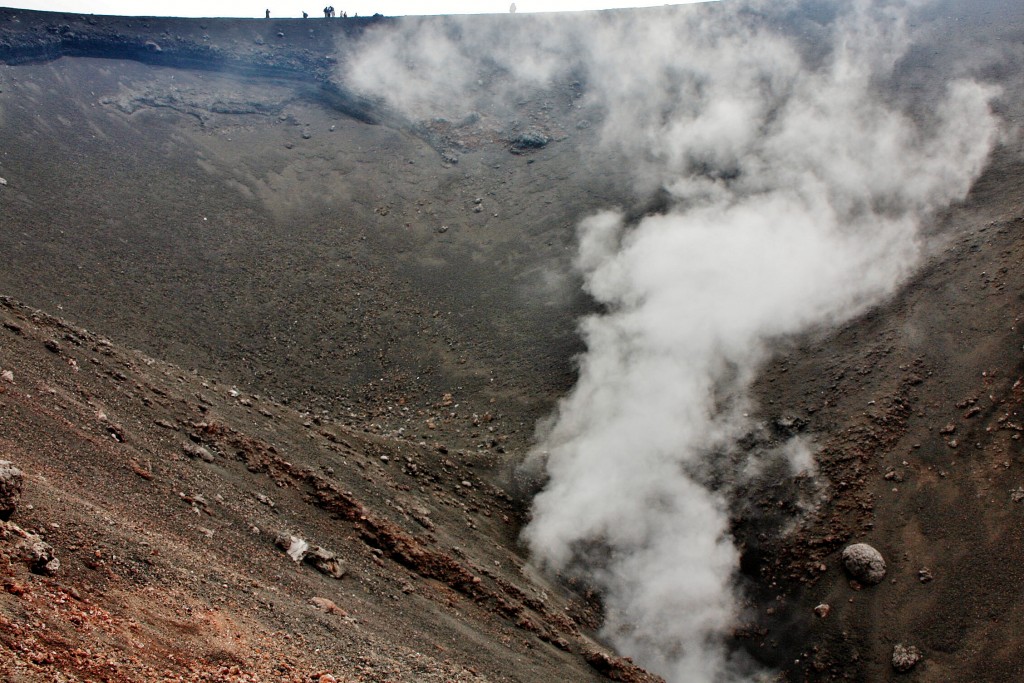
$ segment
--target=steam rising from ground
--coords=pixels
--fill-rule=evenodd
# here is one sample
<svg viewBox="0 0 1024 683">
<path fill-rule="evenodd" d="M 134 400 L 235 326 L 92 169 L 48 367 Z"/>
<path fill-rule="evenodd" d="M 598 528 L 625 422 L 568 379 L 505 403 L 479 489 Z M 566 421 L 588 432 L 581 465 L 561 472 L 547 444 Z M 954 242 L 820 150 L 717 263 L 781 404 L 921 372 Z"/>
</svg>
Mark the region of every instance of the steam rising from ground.
<svg viewBox="0 0 1024 683">
<path fill-rule="evenodd" d="M 504 22 L 470 35 L 457 24 L 383 36 L 352 65 L 357 86 L 383 82 L 391 103 L 412 116 L 451 115 L 454 108 L 482 106 L 480 54 L 517 77 L 508 83 L 538 85 L 552 78 L 583 77 L 588 106 L 600 111 L 601 143 L 630 159 L 638 188 L 663 187 L 672 196 L 671 209 L 631 225 L 614 209 L 581 220 L 577 264 L 587 290 L 605 309 L 579 325 L 587 345 L 576 387 L 562 402 L 532 456 L 546 467 L 548 483 L 534 501 L 533 518 L 524 535 L 536 561 L 552 570 L 582 573 L 603 592 L 607 612 L 604 633 L 623 652 L 675 682 L 744 680 L 722 643 L 740 612 L 734 588 L 738 554 L 729 536 L 726 493 L 703 485 L 712 454 L 728 451 L 747 429 L 748 387 L 775 338 L 847 319 L 891 294 L 918 262 L 920 221 L 930 213 L 965 196 L 996 138 L 997 125 L 987 106 L 995 91 L 971 81 L 952 82 L 926 119 L 913 120 L 879 96 L 879 87 L 911 44 L 901 4 L 849 2 L 829 27 L 832 48 L 817 55 L 773 30 L 760 2 L 652 14 L 627 13 L 558 24 Z M 791 11 L 793 3 L 779 2 L 774 12 Z"/>
</svg>

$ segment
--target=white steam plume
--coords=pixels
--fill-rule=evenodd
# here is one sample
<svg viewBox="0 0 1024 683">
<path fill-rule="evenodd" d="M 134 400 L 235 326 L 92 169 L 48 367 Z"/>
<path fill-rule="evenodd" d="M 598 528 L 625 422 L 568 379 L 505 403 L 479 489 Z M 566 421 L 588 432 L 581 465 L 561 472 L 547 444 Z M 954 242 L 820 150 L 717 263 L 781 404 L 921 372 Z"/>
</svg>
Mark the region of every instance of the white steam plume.
<svg viewBox="0 0 1024 683">
<path fill-rule="evenodd" d="M 918 262 L 920 222 L 930 213 L 964 197 L 983 166 L 999 129 L 988 105 L 996 91 L 970 81 L 951 82 L 926 119 L 916 120 L 885 101 L 879 88 L 912 42 L 904 26 L 906 6 L 856 0 L 831 24 L 832 49 L 817 57 L 769 28 L 767 3 L 756 2 L 652 15 L 627 13 L 519 31 L 497 51 L 484 48 L 499 43 L 492 32 L 442 39 L 434 54 L 459 54 L 458 63 L 483 53 L 515 73 L 523 63 L 532 84 L 555 75 L 584 72 L 591 108 L 600 109 L 602 142 L 631 161 L 639 188 L 663 187 L 672 196 L 672 209 L 629 226 L 619 211 L 605 211 L 580 222 L 577 265 L 589 292 L 605 309 L 580 323 L 586 346 L 576 387 L 561 403 L 533 456 L 545 465 L 549 483 L 534 501 L 532 521 L 523 534 L 537 562 L 552 570 L 582 573 L 603 592 L 606 610 L 604 633 L 621 651 L 675 683 L 745 680 L 727 652 L 723 639 L 739 616 L 734 587 L 739 556 L 728 532 L 727 494 L 702 484 L 714 453 L 724 451 L 746 430 L 747 390 L 774 339 L 847 319 L 891 294 Z M 383 50 L 353 68 L 402 74 L 411 56 L 389 63 Z M 422 71 L 415 108 L 431 104 Z M 461 82 L 472 90 L 478 82 L 475 67 L 462 70 Z"/>
</svg>

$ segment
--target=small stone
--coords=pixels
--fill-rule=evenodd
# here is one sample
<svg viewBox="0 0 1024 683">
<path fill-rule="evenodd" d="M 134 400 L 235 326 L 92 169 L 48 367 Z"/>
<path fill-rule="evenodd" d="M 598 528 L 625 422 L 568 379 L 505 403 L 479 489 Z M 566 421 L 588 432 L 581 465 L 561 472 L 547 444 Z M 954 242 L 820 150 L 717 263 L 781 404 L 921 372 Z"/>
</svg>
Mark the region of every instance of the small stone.
<svg viewBox="0 0 1024 683">
<path fill-rule="evenodd" d="M 21 470 L 15 467 L 10 461 L 0 460 L 0 520 L 8 520 L 16 510 L 21 494 L 24 476 Z"/>
<path fill-rule="evenodd" d="M 322 573 L 336 579 L 341 579 L 347 573 L 345 568 L 336 554 L 318 546 L 311 549 L 305 556 L 304 561 L 309 564 Z"/>
<path fill-rule="evenodd" d="M 311 132 L 307 130 L 303 130 L 305 131 L 302 131 L 301 136 L 303 139 L 310 139 L 312 136 Z"/>
<path fill-rule="evenodd" d="M 815 614 L 820 618 L 824 618 L 828 616 L 831 610 L 830 604 L 822 603 L 815 607 L 814 610 Z"/>
<path fill-rule="evenodd" d="M 281 549 L 285 551 L 293 561 L 299 562 L 304 558 L 306 553 L 310 546 L 305 540 L 293 535 L 287 534 L 279 534 L 275 540 L 275 544 Z"/>
<path fill-rule="evenodd" d="M 882 581 L 886 573 L 886 565 L 884 559 L 878 550 L 865 543 L 858 543 L 849 546 L 842 552 L 842 561 L 845 568 L 854 579 L 863 584 L 874 585 Z"/>
<path fill-rule="evenodd" d="M 28 534 L 15 546 L 22 558 L 28 562 L 30 570 L 34 573 L 42 575 L 53 575 L 59 570 L 61 562 L 54 556 L 53 547 L 34 534 Z"/>
<path fill-rule="evenodd" d="M 953 423 L 949 423 L 939 430 L 939 433 L 945 435 L 954 433 L 956 429 L 956 425 Z"/>
<path fill-rule="evenodd" d="M 919 649 L 914 646 L 905 646 L 902 644 L 897 644 L 894 648 L 892 659 L 892 665 L 895 670 L 902 673 L 910 670 L 922 659 L 922 655 Z"/>
<path fill-rule="evenodd" d="M 185 454 L 193 458 L 198 458 L 205 462 L 212 463 L 215 459 L 212 453 L 204 447 L 190 442 L 185 442 L 182 447 Z"/>
<path fill-rule="evenodd" d="M 0 378 L 9 383 L 14 384 L 14 375 L 12 370 L 6 370 L 0 373 Z"/>
<path fill-rule="evenodd" d="M 309 600 L 309 603 L 318 609 L 326 613 L 334 614 L 338 614 L 342 616 L 346 616 L 346 612 L 330 599 L 322 597 L 314 597 Z"/>
<path fill-rule="evenodd" d="M 8 182 L 7 180 L 1 177 L 0 178 L 0 186 L 7 186 Z"/>
<path fill-rule="evenodd" d="M 932 581 L 934 577 L 928 568 L 923 568 L 918 571 L 918 579 L 922 584 L 928 583 Z"/>
</svg>

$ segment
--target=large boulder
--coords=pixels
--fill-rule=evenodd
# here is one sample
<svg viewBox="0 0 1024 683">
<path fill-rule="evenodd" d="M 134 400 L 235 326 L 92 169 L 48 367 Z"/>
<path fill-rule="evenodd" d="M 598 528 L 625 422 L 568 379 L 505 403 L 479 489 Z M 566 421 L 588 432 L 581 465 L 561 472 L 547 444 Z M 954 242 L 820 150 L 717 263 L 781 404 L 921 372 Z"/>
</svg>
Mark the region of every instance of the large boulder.
<svg viewBox="0 0 1024 683">
<path fill-rule="evenodd" d="M 856 543 L 845 548 L 842 554 L 842 561 L 845 568 L 852 577 L 859 582 L 866 585 L 874 585 L 880 583 L 886 575 L 886 564 L 880 552 L 873 547 L 865 543 Z"/>
<path fill-rule="evenodd" d="M 16 510 L 21 495 L 23 478 L 23 473 L 10 462 L 5 460 L 0 460 L 0 520 L 8 520 Z"/>
</svg>

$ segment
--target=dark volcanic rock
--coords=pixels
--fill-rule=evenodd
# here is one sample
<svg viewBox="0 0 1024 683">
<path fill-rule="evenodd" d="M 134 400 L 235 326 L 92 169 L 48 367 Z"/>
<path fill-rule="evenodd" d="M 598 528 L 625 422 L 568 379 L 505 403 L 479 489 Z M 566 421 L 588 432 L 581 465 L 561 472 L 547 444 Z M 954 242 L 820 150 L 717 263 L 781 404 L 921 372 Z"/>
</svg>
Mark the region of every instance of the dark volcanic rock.
<svg viewBox="0 0 1024 683">
<path fill-rule="evenodd" d="M 545 147 L 550 141 L 549 137 L 537 131 L 527 131 L 511 137 L 510 144 L 511 142 L 510 151 L 515 154 L 522 154 L 527 152 Z"/>
</svg>

